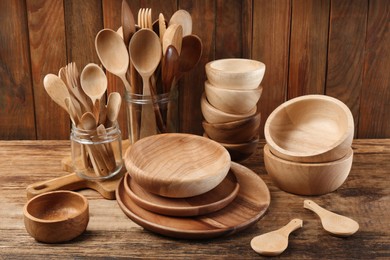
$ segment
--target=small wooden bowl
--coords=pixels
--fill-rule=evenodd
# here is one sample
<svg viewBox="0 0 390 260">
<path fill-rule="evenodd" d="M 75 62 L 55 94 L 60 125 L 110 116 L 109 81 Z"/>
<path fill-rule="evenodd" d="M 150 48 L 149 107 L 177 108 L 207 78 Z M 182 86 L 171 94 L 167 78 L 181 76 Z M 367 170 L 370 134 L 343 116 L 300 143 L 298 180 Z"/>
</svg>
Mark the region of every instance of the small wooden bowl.
<svg viewBox="0 0 390 260">
<path fill-rule="evenodd" d="M 190 197 L 202 194 L 209 191 L 217 186 L 226 176 L 230 168 L 231 159 L 229 153 L 221 145 L 214 141 L 200 136 L 188 134 L 169 133 L 150 136 L 142 139 L 133 144 L 126 152 L 124 160 L 127 169 L 132 178 L 143 188 L 152 193 L 167 197 L 178 198 Z"/>
<path fill-rule="evenodd" d="M 255 107 L 261 96 L 263 89 L 262 85 L 255 89 L 227 89 L 213 86 L 209 81 L 205 81 L 205 92 L 207 99 L 211 105 L 220 110 L 228 113 L 237 114 L 244 114 L 248 112 Z"/>
<path fill-rule="evenodd" d="M 89 208 L 87 199 L 80 194 L 70 191 L 52 191 L 36 196 L 27 202 L 27 203 L 24 207 L 24 222 L 27 232 L 38 241 L 48 243 L 58 243 L 71 240 L 80 235 L 85 231 L 89 221 Z"/>
<path fill-rule="evenodd" d="M 223 123 L 235 121 L 246 118 L 252 116 L 256 113 L 257 109 L 257 107 L 256 106 L 247 113 L 243 114 L 237 114 L 227 113 L 220 110 L 212 106 L 208 101 L 204 92 L 201 99 L 201 109 L 203 116 L 208 123 Z"/>
<path fill-rule="evenodd" d="M 352 143 L 354 132 L 354 123 L 352 113 L 346 105 L 337 99 L 323 95 L 307 95 L 292 99 L 282 104 L 273 111 L 268 118 L 265 124 L 264 130 L 265 138 L 269 147 L 273 154 L 283 159 L 298 162 L 328 162 L 337 160 L 345 156 L 350 149 Z"/>
<path fill-rule="evenodd" d="M 205 65 L 205 69 L 208 80 L 215 86 L 218 87 L 230 89 L 256 89 L 260 84 L 263 78 L 265 71 L 266 67 L 264 63 L 254 60 L 248 59 L 242 59 L 231 58 L 227 59 L 221 59 L 209 62 Z"/>
<path fill-rule="evenodd" d="M 351 169 L 353 158 L 353 151 L 351 147 L 345 156 L 337 161 L 321 163 L 303 163 L 287 161 L 276 156 L 271 152 L 268 145 L 264 145 L 264 159 L 265 167 L 274 184 L 284 191 L 300 195 L 322 195 L 334 191 L 342 185 L 348 176 Z"/>
<path fill-rule="evenodd" d="M 238 162 L 243 161 L 249 158 L 256 150 L 259 140 L 258 135 L 248 142 L 244 143 L 229 144 L 227 143 L 220 143 L 229 153 L 232 161 Z M 203 137 L 209 138 L 206 133 L 204 133 Z"/>
<path fill-rule="evenodd" d="M 206 121 L 203 121 L 202 124 L 205 131 L 209 138 L 221 143 L 244 143 L 249 141 L 253 139 L 253 137 L 258 135 L 259 133 L 261 115 L 262 114 L 258 113 L 253 116 L 232 122 L 211 124 Z"/>
</svg>

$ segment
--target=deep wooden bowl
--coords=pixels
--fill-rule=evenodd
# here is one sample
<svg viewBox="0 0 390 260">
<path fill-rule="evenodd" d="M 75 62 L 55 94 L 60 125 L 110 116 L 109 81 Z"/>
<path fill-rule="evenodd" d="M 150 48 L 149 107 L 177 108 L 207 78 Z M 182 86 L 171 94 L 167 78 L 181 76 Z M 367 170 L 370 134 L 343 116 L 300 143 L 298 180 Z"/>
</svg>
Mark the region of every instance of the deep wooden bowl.
<svg viewBox="0 0 390 260">
<path fill-rule="evenodd" d="M 247 118 L 241 119 L 236 121 L 224 123 L 217 123 L 213 124 L 203 120 L 202 124 L 205 131 L 209 138 L 221 143 L 244 143 L 249 141 L 253 139 L 253 137 L 258 135 L 260 125 L 261 115 L 262 114 L 258 113 L 254 115 Z"/>
<path fill-rule="evenodd" d="M 288 161 L 275 156 L 270 150 L 268 145 L 265 145 L 264 150 L 264 159 L 265 167 L 274 184 L 284 191 L 301 195 L 322 195 L 333 191 L 340 187 L 347 178 L 351 169 L 353 158 L 353 151 L 351 147 L 345 156 L 337 161 L 321 163 L 303 163 Z"/>
<path fill-rule="evenodd" d="M 211 105 L 208 101 L 204 92 L 201 99 L 201 109 L 203 116 L 207 122 L 212 123 L 223 123 L 235 121 L 246 118 L 252 116 L 256 113 L 257 109 L 257 107 L 256 106 L 247 113 L 243 114 L 237 114 L 227 113 L 216 108 Z"/>
<path fill-rule="evenodd" d="M 263 78 L 265 71 L 266 67 L 264 63 L 254 60 L 248 59 L 244 59 L 230 58 L 228 59 L 223 59 L 215 60 L 210 62 L 205 65 L 205 69 L 207 77 L 210 82 L 217 87 L 232 89 L 253 89 L 258 88 Z"/>
<path fill-rule="evenodd" d="M 85 230 L 89 221 L 89 208 L 87 199 L 83 195 L 70 191 L 52 191 L 36 196 L 27 202 L 27 203 L 24 207 L 24 221 L 25 227 L 28 233 L 37 240 L 46 243 L 58 243 L 68 241 L 82 234 Z"/>
<path fill-rule="evenodd" d="M 265 124 L 264 131 L 266 141 L 272 153 L 281 158 L 292 161 L 301 162 L 328 162 L 337 160 L 346 155 L 350 148 L 352 143 L 354 132 L 354 123 L 352 113 L 346 105 L 337 99 L 323 95 L 307 95 L 292 99 L 282 104 L 273 111 L 268 118 Z"/>
<path fill-rule="evenodd" d="M 243 114 L 247 113 L 255 107 L 261 96 L 263 89 L 262 85 L 254 89 L 229 89 L 213 86 L 209 81 L 205 81 L 205 92 L 207 99 L 211 105 L 220 110 L 228 113 L 237 114 Z"/>
<path fill-rule="evenodd" d="M 178 198 L 190 197 L 202 194 L 209 191 L 217 186 L 226 176 L 229 170 L 231 161 L 229 153 L 218 143 L 209 139 L 200 136 L 188 134 L 169 133 L 167 134 L 154 135 L 142 139 L 133 144 L 126 152 L 124 160 L 127 169 L 132 178 L 143 188 L 152 193 L 167 197 Z"/>
</svg>

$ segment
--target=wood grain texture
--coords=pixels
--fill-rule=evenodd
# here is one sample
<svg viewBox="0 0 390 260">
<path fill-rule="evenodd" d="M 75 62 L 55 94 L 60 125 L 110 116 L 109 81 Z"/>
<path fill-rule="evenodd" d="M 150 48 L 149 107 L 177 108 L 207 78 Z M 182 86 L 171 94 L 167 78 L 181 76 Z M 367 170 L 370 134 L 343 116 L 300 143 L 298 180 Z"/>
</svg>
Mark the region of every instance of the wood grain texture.
<svg viewBox="0 0 390 260">
<path fill-rule="evenodd" d="M 289 52 L 290 33 L 291 5 L 290 1 L 266 0 L 254 0 L 253 21 L 252 59 L 258 60 L 262 62 L 266 65 L 266 71 L 262 82 L 263 92 L 258 104 L 258 109 L 262 114 L 262 118 L 260 128 L 260 137 L 265 137 L 263 132 L 265 121 L 271 112 L 278 106 L 286 100 L 287 91 Z"/>
<path fill-rule="evenodd" d="M 292 1 L 291 28 L 291 38 L 290 51 L 289 70 L 288 99 L 307 94 L 323 94 L 325 91 L 326 67 L 327 52 L 330 0 L 310 1 L 312 0 L 299 0 Z"/>
<path fill-rule="evenodd" d="M 1 246 L 0 257 L 6 259 L 22 258 L 27 259 L 92 258 L 116 257 L 133 258 L 217 258 L 246 259 L 259 257 L 249 245 L 252 238 L 260 234 L 274 230 L 284 225 L 291 219 L 299 217 L 304 220 L 304 227 L 291 234 L 288 249 L 280 256 L 289 259 L 362 259 L 388 259 L 390 255 L 390 237 L 388 212 L 390 211 L 390 188 L 388 184 L 388 174 L 390 170 L 390 139 L 381 140 L 363 139 L 353 142 L 354 158 L 351 172 L 346 182 L 334 193 L 310 198 L 323 207 L 336 213 L 351 217 L 359 223 L 360 229 L 357 233 L 347 239 L 330 236 L 322 227 L 319 219 L 308 210 L 303 208 L 303 202 L 307 197 L 288 194 L 277 189 L 266 173 L 263 162 L 263 152 L 264 140 L 260 141 L 257 152 L 242 164 L 256 172 L 266 183 L 271 193 L 271 203 L 267 213 L 261 220 L 246 230 L 230 237 L 201 241 L 192 241 L 168 238 L 148 232 L 127 218 L 115 201 L 103 199 L 100 194 L 91 190 L 79 191 L 88 198 L 90 209 L 90 220 L 86 232 L 74 241 L 54 246 L 38 243 L 27 234 L 23 222 L 23 206 L 27 202 L 25 188 L 32 183 L 69 174 L 61 169 L 61 159 L 70 154 L 70 141 L 0 141 L 0 203 L 3 207 L 0 211 L 0 240 Z"/>
<path fill-rule="evenodd" d="M 364 76 L 361 97 L 358 137 L 363 138 L 367 137 L 382 138 L 390 135 L 390 74 L 390 52 L 389 48 L 390 44 L 390 2 L 378 0 L 369 1 L 368 13 L 367 32 L 364 69 Z"/>
<path fill-rule="evenodd" d="M 179 83 L 180 88 L 179 95 L 179 115 L 180 129 L 182 132 L 199 134 L 203 134 L 203 129 L 201 125 L 202 117 L 200 106 L 201 97 L 204 90 L 204 81 L 206 80 L 205 69 L 205 64 L 210 61 L 215 59 L 215 52 L 214 48 L 215 44 L 215 19 L 216 15 L 215 4 L 215 0 L 212 1 L 206 0 L 193 1 L 189 0 L 180 0 L 178 8 L 187 10 L 191 14 L 193 21 L 193 33 L 199 36 L 203 43 L 203 54 L 197 66 L 188 73 L 183 76 Z"/>
<path fill-rule="evenodd" d="M 63 67 L 66 63 L 66 43 L 63 0 L 47 1 L 43 1 L 26 0 L 27 7 L 30 50 L 31 60 L 32 80 L 34 92 L 35 111 L 37 139 L 60 139 L 70 135 L 70 124 L 69 115 L 60 107 L 52 101 L 43 86 L 43 79 L 45 75 L 50 73 L 57 74 L 60 67 Z"/>
<path fill-rule="evenodd" d="M 348 0 L 332 1 L 331 4 L 330 16 L 329 35 L 328 56 L 326 82 L 326 94 L 337 98 L 345 103 L 350 109 L 354 117 L 355 129 L 355 137 L 358 129 L 360 103 L 363 80 L 364 55 L 366 34 L 367 12 L 368 4 L 368 0 L 360 0 L 356 1 Z"/>
<path fill-rule="evenodd" d="M 0 33 L 0 114 L 1 121 L 0 126 L 0 139 L 36 139 L 36 134 L 34 112 L 34 105 L 32 85 L 30 77 L 31 73 L 28 40 L 28 33 L 25 1 L 21 0 L 15 1 L 0 1 L 0 20 L 2 25 L 2 29 Z"/>
</svg>

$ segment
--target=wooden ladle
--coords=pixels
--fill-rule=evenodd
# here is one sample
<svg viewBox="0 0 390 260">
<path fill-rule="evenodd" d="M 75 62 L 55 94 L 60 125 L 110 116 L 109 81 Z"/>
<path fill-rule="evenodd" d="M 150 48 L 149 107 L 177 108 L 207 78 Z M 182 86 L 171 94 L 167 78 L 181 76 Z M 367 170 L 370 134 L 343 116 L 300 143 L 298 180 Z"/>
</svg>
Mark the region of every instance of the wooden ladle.
<svg viewBox="0 0 390 260">
<path fill-rule="evenodd" d="M 288 224 L 281 228 L 277 230 L 264 234 L 254 237 L 251 241 L 251 246 L 253 250 L 262 255 L 269 256 L 275 256 L 280 254 L 285 251 L 288 245 L 288 238 L 290 233 L 295 230 L 303 226 L 303 221 L 300 219 L 292 219 Z"/>
<path fill-rule="evenodd" d="M 355 221 L 347 217 L 334 213 L 323 208 L 311 200 L 304 200 L 304 208 L 308 209 L 316 213 L 320 217 L 322 224 L 323 228 L 328 232 L 334 235 L 339 236 L 349 236 L 357 232 L 359 228 L 359 224 Z"/>
<path fill-rule="evenodd" d="M 124 84 L 127 91 L 131 91 L 130 85 L 126 78 L 126 73 L 128 69 L 129 63 L 129 58 L 128 52 L 123 40 L 119 34 L 114 31 L 110 29 L 104 29 L 99 31 L 95 39 L 95 46 L 97 54 L 104 67 L 110 72 L 117 76 L 121 79 Z"/>
<path fill-rule="evenodd" d="M 151 96 L 151 91 L 150 78 L 156 69 L 160 62 L 162 54 L 161 45 L 159 38 L 151 29 L 141 29 L 134 34 L 130 41 L 129 48 L 131 62 L 132 62 L 135 68 L 141 76 L 143 81 L 143 96 Z M 146 104 L 143 107 L 141 114 L 141 130 L 140 134 L 141 138 L 147 136 L 151 135 L 156 133 L 156 121 L 155 121 L 153 105 Z"/>
</svg>

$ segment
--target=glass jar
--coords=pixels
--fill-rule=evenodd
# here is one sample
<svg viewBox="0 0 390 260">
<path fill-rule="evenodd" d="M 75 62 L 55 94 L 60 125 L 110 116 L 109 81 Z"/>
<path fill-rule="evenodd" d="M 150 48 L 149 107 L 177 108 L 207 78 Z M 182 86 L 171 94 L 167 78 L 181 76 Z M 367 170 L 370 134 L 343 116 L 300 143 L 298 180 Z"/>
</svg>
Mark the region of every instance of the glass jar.
<svg viewBox="0 0 390 260">
<path fill-rule="evenodd" d="M 82 178 L 90 180 L 103 180 L 111 178 L 120 172 L 123 166 L 122 155 L 122 151 L 121 132 L 117 123 L 112 126 L 107 128 L 102 127 L 92 130 L 84 130 L 72 124 L 71 136 L 70 134 L 71 144 L 71 152 L 74 171 Z"/>
<path fill-rule="evenodd" d="M 129 140 L 131 144 L 144 137 L 162 133 L 172 133 L 178 131 L 178 92 L 177 88 L 173 88 L 170 92 L 154 96 L 146 96 L 139 94 L 133 94 L 129 92 L 126 92 L 126 100 L 127 120 L 129 136 Z"/>
</svg>

